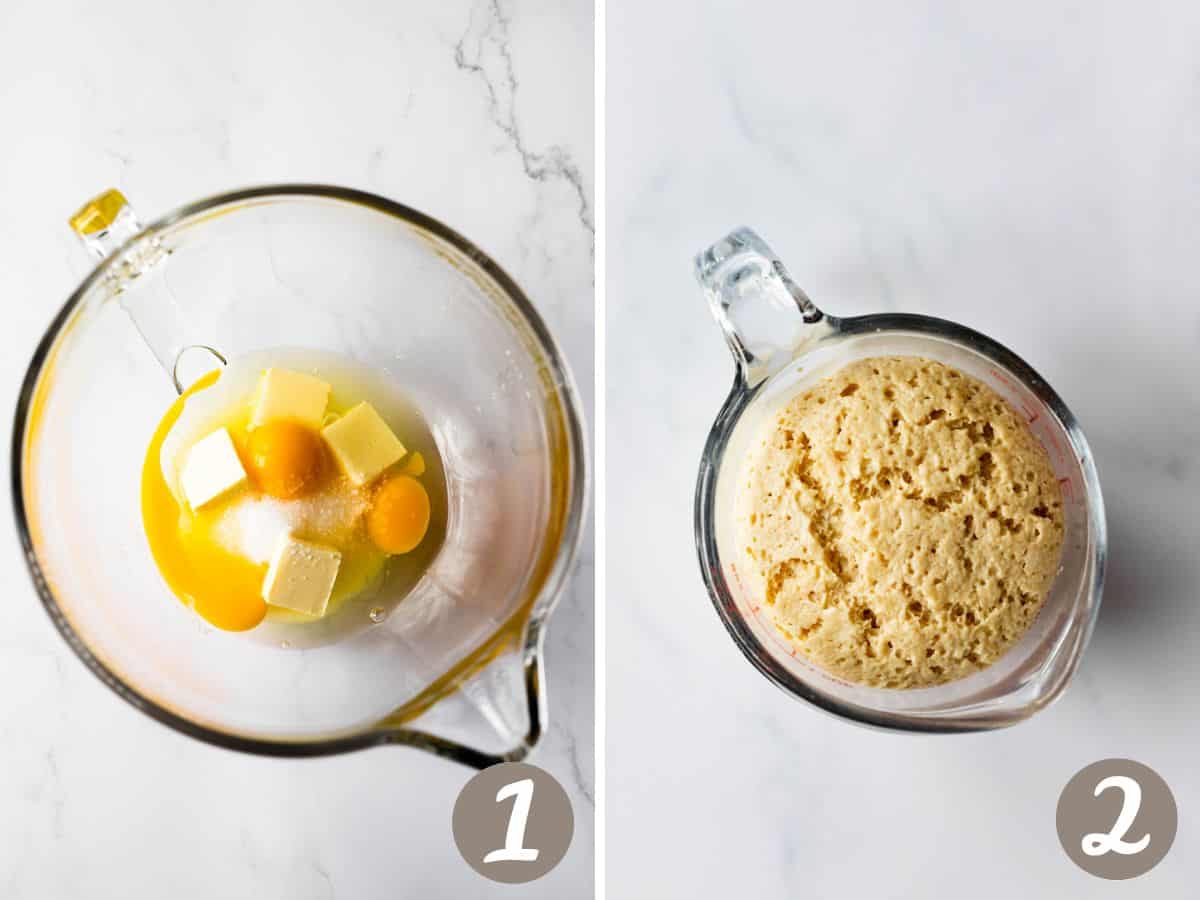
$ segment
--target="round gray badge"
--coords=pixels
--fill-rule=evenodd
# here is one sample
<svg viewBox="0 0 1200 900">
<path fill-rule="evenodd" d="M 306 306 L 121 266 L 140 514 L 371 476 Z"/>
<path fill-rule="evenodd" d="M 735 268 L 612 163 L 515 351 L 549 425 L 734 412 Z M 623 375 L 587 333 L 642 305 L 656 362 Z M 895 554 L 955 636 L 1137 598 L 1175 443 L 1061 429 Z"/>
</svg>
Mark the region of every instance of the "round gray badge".
<svg viewBox="0 0 1200 900">
<path fill-rule="evenodd" d="M 543 769 L 525 763 L 503 763 L 485 769 L 470 779 L 459 794 L 452 815 L 453 835 L 461 855 L 473 869 L 491 880 L 506 883 L 525 883 L 541 877 L 554 868 L 566 853 L 573 835 L 573 815 L 569 799 L 560 783 Z"/>
<path fill-rule="evenodd" d="M 1112 880 L 1129 879 L 1143 874 L 1155 866 L 1170 850 L 1177 831 L 1178 815 L 1175 800 L 1165 781 L 1149 767 L 1129 759 L 1106 759 L 1086 766 L 1067 783 L 1059 798 L 1056 821 L 1060 841 L 1067 855 L 1084 870 L 1095 876 Z"/>
</svg>

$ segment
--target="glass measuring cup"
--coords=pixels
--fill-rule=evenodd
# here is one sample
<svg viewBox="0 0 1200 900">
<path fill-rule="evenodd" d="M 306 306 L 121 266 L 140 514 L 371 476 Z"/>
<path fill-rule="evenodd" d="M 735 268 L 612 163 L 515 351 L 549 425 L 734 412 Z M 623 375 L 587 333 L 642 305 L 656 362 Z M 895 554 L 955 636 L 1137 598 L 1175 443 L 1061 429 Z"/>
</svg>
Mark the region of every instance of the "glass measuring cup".
<svg viewBox="0 0 1200 900">
<path fill-rule="evenodd" d="M 825 710 L 867 725 L 918 732 L 972 731 L 1002 727 L 1027 718 L 1060 696 L 1079 664 L 1099 610 L 1106 557 L 1106 527 L 1099 483 L 1092 457 L 1078 424 L 1058 395 L 1020 358 L 991 339 L 955 323 L 926 316 L 890 314 L 838 319 L 823 313 L 790 278 L 783 264 L 753 231 L 738 229 L 697 256 L 694 268 L 736 363 L 734 385 L 709 434 L 699 472 L 695 504 L 696 540 L 704 582 L 726 629 L 752 664 L 780 688 Z M 1038 618 L 1017 645 L 992 666 L 959 680 L 923 690 L 893 690 L 867 687 L 841 680 L 805 660 L 777 631 L 738 573 L 733 534 L 735 484 L 740 463 L 765 420 L 796 394 L 855 359 L 886 356 L 923 356 L 949 365 L 988 384 L 1025 417 L 1031 430 L 1046 449 L 1062 490 L 1065 533 L 1060 569 Z"/>
<path fill-rule="evenodd" d="M 581 536 L 586 484 L 582 416 L 567 366 L 534 308 L 514 282 L 476 246 L 428 216 L 372 194 L 327 186 L 287 185 L 251 189 L 198 201 L 143 228 L 122 196 L 113 190 L 84 205 L 71 224 L 100 262 L 58 313 L 34 355 L 19 398 L 14 432 L 13 479 L 17 524 L 33 580 L 47 611 L 70 646 L 105 683 L 140 710 L 185 734 L 233 749 L 278 756 L 323 755 L 383 744 L 407 744 L 478 767 L 526 756 L 546 727 L 543 630 L 566 579 Z M 138 502 L 142 457 L 157 421 L 183 386 L 221 362 L 274 346 L 339 354 L 404 388 L 434 435 L 446 474 L 448 509 L 444 544 L 420 580 L 390 614 L 322 647 L 268 644 L 212 629 L 179 602 L 162 582 L 143 535 Z"/>
</svg>

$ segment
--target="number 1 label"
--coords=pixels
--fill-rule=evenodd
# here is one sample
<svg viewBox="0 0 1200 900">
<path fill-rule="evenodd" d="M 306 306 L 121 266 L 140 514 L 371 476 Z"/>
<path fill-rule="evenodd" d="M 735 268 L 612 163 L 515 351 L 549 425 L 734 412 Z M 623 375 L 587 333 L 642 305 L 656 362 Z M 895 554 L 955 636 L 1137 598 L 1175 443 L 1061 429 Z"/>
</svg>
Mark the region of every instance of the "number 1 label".
<svg viewBox="0 0 1200 900">
<path fill-rule="evenodd" d="M 568 850 L 574 833 L 574 818 L 569 797 L 562 785 L 550 772 L 528 763 L 507 762 L 490 766 L 477 773 L 463 786 L 455 803 L 451 823 L 454 841 L 467 864 L 484 878 L 501 883 L 527 883 L 543 877 L 557 866 Z M 531 820 L 535 796 L 537 809 Z"/>
<path fill-rule="evenodd" d="M 484 863 L 507 861 L 518 861 L 531 862 L 537 860 L 539 853 L 538 849 L 524 848 L 525 832 L 532 801 L 534 786 L 533 779 L 526 778 L 504 785 L 496 794 L 496 802 L 500 803 L 510 797 L 514 798 L 506 831 L 504 847 L 490 852 L 483 859 Z"/>
</svg>

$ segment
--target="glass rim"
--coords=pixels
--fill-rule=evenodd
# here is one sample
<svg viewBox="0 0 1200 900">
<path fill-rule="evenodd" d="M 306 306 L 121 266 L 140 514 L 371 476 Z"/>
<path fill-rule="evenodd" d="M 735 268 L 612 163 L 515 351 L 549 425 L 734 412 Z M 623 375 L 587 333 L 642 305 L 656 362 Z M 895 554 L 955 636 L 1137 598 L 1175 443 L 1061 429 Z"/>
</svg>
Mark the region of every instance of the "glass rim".
<svg viewBox="0 0 1200 900">
<path fill-rule="evenodd" d="M 476 768 L 524 758 L 547 727 L 542 649 L 547 619 L 558 603 L 583 539 L 589 480 L 582 407 L 570 368 L 540 314 L 515 280 L 478 246 L 453 229 L 421 211 L 370 192 L 318 183 L 277 183 L 219 193 L 179 207 L 147 224 L 91 270 L 54 316 L 33 353 L 19 391 L 13 427 L 10 474 L 15 521 L 27 569 L 46 612 L 62 637 L 89 670 L 126 702 L 157 721 L 181 733 L 213 745 L 255 755 L 286 758 L 327 756 L 383 745 L 409 745 Z M 454 247 L 496 284 L 520 315 L 550 369 L 566 444 L 567 494 L 560 532 L 549 569 L 512 617 L 477 648 L 464 655 L 451 669 L 485 651 L 496 652 L 495 638 L 515 623 L 525 632 L 520 645 L 529 727 L 521 744 L 505 753 L 490 754 L 402 724 L 387 725 L 388 717 L 339 733 L 315 738 L 275 738 L 242 734 L 198 723 L 153 700 L 125 681 L 87 646 L 57 601 L 39 563 L 26 510 L 25 453 L 32 405 L 41 379 L 64 330 L 94 286 L 135 245 L 218 208 L 258 200 L 289 198 L 329 199 L 361 206 L 402 221 Z M 487 661 L 453 681 L 448 693 L 487 665 Z M 443 692 L 418 709 L 413 718 L 445 696 Z"/>
<path fill-rule="evenodd" d="M 833 330 L 821 343 L 882 333 L 941 338 L 958 343 L 1003 366 L 1039 399 L 1062 427 L 1080 464 L 1086 496 L 1087 522 L 1094 544 L 1087 561 L 1091 570 L 1087 590 L 1092 602 L 1079 637 L 1079 648 L 1048 693 L 1013 717 L 956 719 L 951 715 L 920 717 L 907 712 L 883 710 L 844 702 L 821 692 L 782 666 L 766 649 L 740 613 L 726 579 L 716 542 L 715 513 L 717 476 L 728 442 L 742 414 L 771 381 L 769 377 L 750 387 L 739 367 L 732 387 L 707 437 L 697 480 L 694 507 L 695 539 L 703 580 L 720 619 L 736 645 L 755 668 L 778 688 L 831 714 L 865 726 L 909 733 L 958 733 L 993 730 L 1025 720 L 1058 699 L 1073 676 L 1092 633 L 1100 608 L 1108 550 L 1103 498 L 1092 453 L 1077 419 L 1050 385 L 1029 364 L 1005 346 L 975 330 L 944 319 L 914 314 L 884 313 L 837 319 L 825 315 Z"/>
</svg>

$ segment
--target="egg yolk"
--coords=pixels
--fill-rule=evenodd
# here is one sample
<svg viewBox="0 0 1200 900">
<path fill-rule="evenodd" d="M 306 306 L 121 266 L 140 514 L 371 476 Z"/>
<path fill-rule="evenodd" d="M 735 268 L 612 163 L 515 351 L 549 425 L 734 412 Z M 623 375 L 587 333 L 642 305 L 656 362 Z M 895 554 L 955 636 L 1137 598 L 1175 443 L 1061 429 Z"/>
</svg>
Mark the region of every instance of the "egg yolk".
<svg viewBox="0 0 1200 900">
<path fill-rule="evenodd" d="M 414 451 L 405 459 L 399 470 L 400 474 L 418 477 L 424 474 L 426 470 L 426 464 L 423 455 L 418 451 Z"/>
<path fill-rule="evenodd" d="M 426 490 L 415 478 L 405 475 L 389 478 L 376 492 L 372 506 L 367 515 L 368 534 L 377 547 L 390 554 L 405 554 L 418 546 L 428 530 L 430 518 L 430 501 Z"/>
<path fill-rule="evenodd" d="M 165 580 L 176 595 L 192 605 L 196 612 L 216 627 L 231 631 L 249 630 L 259 624 L 266 616 L 267 608 L 261 594 L 261 583 L 266 567 L 253 564 L 209 542 L 188 540 L 180 528 L 181 510 L 162 475 L 160 460 L 161 448 L 170 430 L 182 413 L 186 400 L 195 393 L 215 383 L 221 373 L 218 369 L 202 378 L 174 402 L 154 433 L 143 465 L 142 482 L 142 506 L 143 522 L 152 553 Z"/>
<path fill-rule="evenodd" d="M 319 483 L 324 467 L 324 451 L 320 436 L 313 430 L 299 423 L 285 420 L 277 420 L 265 424 L 251 431 L 246 443 L 245 460 L 249 473 L 259 488 L 270 496 L 281 499 L 294 499 L 310 491 Z"/>
</svg>

